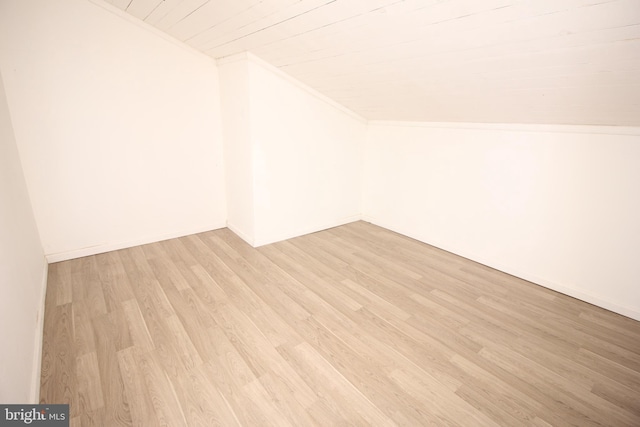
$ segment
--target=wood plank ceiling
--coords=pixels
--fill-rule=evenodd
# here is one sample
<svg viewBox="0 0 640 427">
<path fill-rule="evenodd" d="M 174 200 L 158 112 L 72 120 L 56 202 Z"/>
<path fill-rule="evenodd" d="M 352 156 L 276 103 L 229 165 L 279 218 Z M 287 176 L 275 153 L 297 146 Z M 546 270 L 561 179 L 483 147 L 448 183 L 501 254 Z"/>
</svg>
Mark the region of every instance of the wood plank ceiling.
<svg viewBox="0 0 640 427">
<path fill-rule="evenodd" d="M 640 126 L 640 0 L 106 0 L 117 7 L 217 59 L 243 51 L 249 51 L 366 118 L 376 120 L 488 122 Z"/>
</svg>

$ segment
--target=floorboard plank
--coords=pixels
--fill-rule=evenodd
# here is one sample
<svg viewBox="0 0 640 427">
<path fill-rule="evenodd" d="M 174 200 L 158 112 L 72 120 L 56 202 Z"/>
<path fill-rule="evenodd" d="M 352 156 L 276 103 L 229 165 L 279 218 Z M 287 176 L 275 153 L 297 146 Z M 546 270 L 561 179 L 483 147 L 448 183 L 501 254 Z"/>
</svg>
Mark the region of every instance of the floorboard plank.
<svg viewBox="0 0 640 427">
<path fill-rule="evenodd" d="M 339 425 L 410 426 L 421 425 L 448 426 L 640 426 L 640 323 L 373 225 L 357 222 L 253 249 L 227 228 L 50 265 L 46 300 L 40 402 L 70 404 L 71 426 L 316 426 Z"/>
</svg>

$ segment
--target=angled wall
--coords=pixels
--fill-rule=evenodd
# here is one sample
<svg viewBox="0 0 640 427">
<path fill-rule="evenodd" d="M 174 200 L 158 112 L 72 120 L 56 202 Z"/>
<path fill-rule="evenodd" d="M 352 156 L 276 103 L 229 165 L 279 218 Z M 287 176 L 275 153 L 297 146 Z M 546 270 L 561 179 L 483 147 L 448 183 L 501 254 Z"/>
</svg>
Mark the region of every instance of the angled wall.
<svg viewBox="0 0 640 427">
<path fill-rule="evenodd" d="M 372 122 L 369 127 L 365 166 L 364 217 L 374 223 L 487 265 L 594 304 L 640 320 L 640 294 L 638 290 L 640 275 L 640 201 L 637 185 L 640 181 L 640 128 L 573 126 L 452 124 Z"/>
<path fill-rule="evenodd" d="M 33 214 L 16 144 L 10 115 L 7 105 L 3 82 L 0 74 L 0 326 L 0 400 L 3 404 L 34 402 L 38 401 L 43 312 L 41 312 L 46 284 L 47 267 Z"/>
<path fill-rule="evenodd" d="M 227 199 L 227 226 L 246 241 L 253 245 L 255 241 L 255 226 L 253 154 L 253 148 L 254 144 L 251 138 L 249 67 L 247 60 L 235 60 L 228 62 L 219 68 L 220 78 L 224 149 L 226 193 Z"/>
<path fill-rule="evenodd" d="M 227 168 L 229 226 L 255 247 L 357 220 L 360 216 L 361 168 L 362 152 L 367 123 L 357 116 L 250 54 L 242 54 L 219 61 L 223 94 L 223 106 Z"/>
<path fill-rule="evenodd" d="M 102 7 L 86 0 L 8 0 L 1 3 L 0 22 L 0 67 L 4 74 L 7 96 L 25 176 L 44 249 L 50 262 L 66 259 L 225 226 L 226 214 L 217 68 L 212 59 L 173 41 L 105 3 Z"/>
</svg>

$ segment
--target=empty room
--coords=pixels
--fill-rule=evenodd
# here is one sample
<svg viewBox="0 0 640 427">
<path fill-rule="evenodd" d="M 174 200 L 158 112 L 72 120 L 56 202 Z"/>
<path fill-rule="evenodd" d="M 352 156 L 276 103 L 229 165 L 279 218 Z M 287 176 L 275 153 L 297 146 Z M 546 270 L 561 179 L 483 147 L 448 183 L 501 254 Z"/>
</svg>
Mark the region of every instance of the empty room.
<svg viewBox="0 0 640 427">
<path fill-rule="evenodd" d="M 0 425 L 143 426 L 640 426 L 640 1 L 631 0 L 0 0 Z"/>
</svg>

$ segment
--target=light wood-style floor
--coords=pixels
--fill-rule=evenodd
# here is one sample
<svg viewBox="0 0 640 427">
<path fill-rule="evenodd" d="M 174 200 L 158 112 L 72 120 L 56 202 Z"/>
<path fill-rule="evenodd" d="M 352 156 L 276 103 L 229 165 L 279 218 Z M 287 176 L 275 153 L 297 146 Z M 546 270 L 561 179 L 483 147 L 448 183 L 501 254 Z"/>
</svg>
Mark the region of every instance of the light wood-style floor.
<svg viewBox="0 0 640 427">
<path fill-rule="evenodd" d="M 71 404 L 72 425 L 136 426 L 332 426 L 336 425 L 475 426 L 640 426 L 640 323 L 499 272 L 365 222 L 359 222 L 255 249 L 225 229 L 50 265 L 47 297 L 40 402 Z"/>
</svg>

